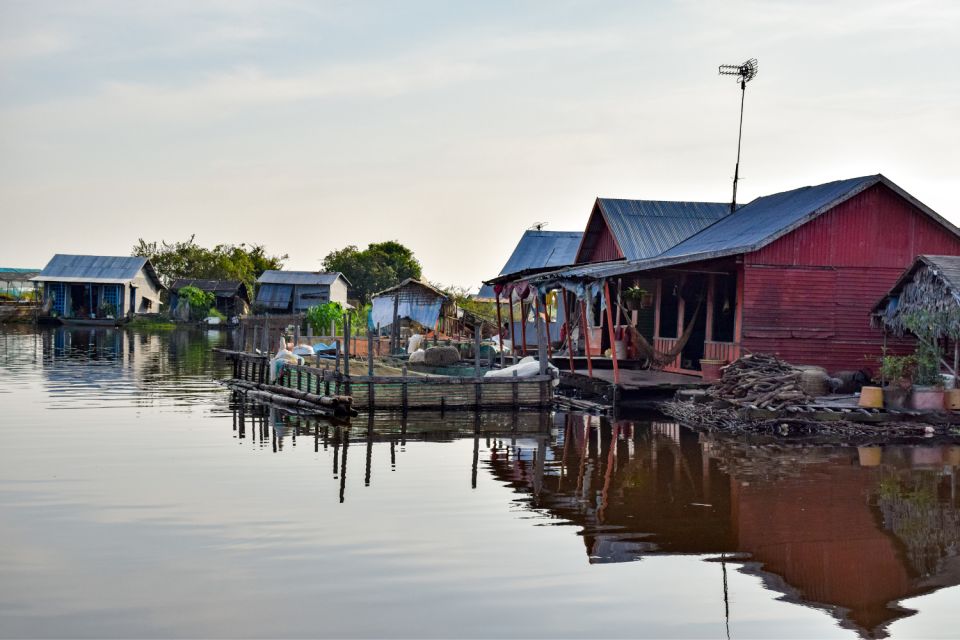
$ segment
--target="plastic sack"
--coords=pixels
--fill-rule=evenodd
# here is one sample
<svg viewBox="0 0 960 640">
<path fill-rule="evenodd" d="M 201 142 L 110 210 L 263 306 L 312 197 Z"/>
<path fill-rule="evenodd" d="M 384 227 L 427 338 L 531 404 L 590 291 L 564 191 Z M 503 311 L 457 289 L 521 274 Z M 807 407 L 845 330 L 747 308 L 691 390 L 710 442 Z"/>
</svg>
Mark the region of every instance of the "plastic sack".
<svg viewBox="0 0 960 640">
<path fill-rule="evenodd" d="M 408 362 L 411 364 L 423 364 L 425 361 L 426 352 L 422 349 L 416 349 L 410 356 Z"/>
<path fill-rule="evenodd" d="M 419 349 L 421 344 L 423 343 L 424 337 L 422 334 L 413 334 L 409 339 L 407 349 L 407 353 L 412 355 L 414 353 Z"/>
</svg>

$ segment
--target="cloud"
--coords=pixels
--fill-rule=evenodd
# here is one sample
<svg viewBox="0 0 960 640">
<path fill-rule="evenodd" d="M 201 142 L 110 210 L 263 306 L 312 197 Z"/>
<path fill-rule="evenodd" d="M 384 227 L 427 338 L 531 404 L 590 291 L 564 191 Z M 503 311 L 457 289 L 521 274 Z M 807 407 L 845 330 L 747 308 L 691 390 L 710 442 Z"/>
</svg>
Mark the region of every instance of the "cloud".
<svg viewBox="0 0 960 640">
<path fill-rule="evenodd" d="M 60 53 L 70 49 L 71 43 L 68 38 L 59 33 L 47 31 L 38 31 L 10 37 L 0 38 L 0 61 L 6 61 L 21 60 L 52 55 Z"/>
</svg>

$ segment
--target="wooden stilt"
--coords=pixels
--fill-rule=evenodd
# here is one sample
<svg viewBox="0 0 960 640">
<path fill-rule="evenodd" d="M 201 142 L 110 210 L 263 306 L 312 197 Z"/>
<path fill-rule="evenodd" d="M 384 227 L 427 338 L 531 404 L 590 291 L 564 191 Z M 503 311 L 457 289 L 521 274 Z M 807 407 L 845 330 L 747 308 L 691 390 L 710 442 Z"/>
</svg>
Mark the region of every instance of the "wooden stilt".
<svg viewBox="0 0 960 640">
<path fill-rule="evenodd" d="M 520 304 L 520 316 L 521 314 L 520 322 L 522 345 L 522 353 L 525 358 L 528 354 L 526 334 L 526 320 L 528 313 L 525 303 L 521 299 Z"/>
<path fill-rule="evenodd" d="M 503 341 L 505 337 L 502 326 L 501 311 L 500 294 L 498 290 L 496 293 L 496 308 L 497 332 L 500 342 L 500 363 L 501 367 L 505 367 L 505 352 L 503 348 Z"/>
<path fill-rule="evenodd" d="M 566 338 L 569 361 L 570 371 L 571 373 L 575 373 L 575 369 L 572 342 L 572 325 L 571 316 L 569 312 L 569 306 L 567 302 L 567 293 L 565 290 L 561 290 L 561 296 L 566 327 Z"/>
<path fill-rule="evenodd" d="M 585 300 L 581 300 L 581 328 L 583 332 L 587 363 L 589 376 L 593 378 L 593 372 L 591 355 L 590 334 L 590 329 L 588 320 L 586 302 Z"/>
<path fill-rule="evenodd" d="M 513 301 L 513 295 L 511 291 L 509 299 L 510 336 L 511 338 L 511 353 L 513 364 L 516 364 L 517 360 L 516 354 L 517 352 L 517 345 L 515 331 L 514 306 Z"/>
<path fill-rule="evenodd" d="M 619 366 L 616 352 L 615 335 L 615 331 L 613 323 L 612 308 L 612 303 L 608 281 L 604 281 L 604 292 L 606 300 L 606 312 L 610 345 L 614 375 L 614 383 L 619 385 Z"/>
</svg>

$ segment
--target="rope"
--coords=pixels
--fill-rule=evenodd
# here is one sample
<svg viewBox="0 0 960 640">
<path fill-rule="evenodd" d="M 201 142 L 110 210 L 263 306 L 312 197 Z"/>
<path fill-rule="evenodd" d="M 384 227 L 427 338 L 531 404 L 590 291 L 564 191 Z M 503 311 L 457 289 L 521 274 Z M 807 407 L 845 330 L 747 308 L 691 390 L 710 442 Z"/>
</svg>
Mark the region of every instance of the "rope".
<svg viewBox="0 0 960 640">
<path fill-rule="evenodd" d="M 673 347 L 667 351 L 659 351 L 647 342 L 645 338 L 638 332 L 636 332 L 638 350 L 648 359 L 651 368 L 660 369 L 666 366 L 675 360 L 680 354 L 685 347 L 692 333 L 704 299 L 700 297 L 697 302 L 697 306 L 689 322 Z"/>
</svg>

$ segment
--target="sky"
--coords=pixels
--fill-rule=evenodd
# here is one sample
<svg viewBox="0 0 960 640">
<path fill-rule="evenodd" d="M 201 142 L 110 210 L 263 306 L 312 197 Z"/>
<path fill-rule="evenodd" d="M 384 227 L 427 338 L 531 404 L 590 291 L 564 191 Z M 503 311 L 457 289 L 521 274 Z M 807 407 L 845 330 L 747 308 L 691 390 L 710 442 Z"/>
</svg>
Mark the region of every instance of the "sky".
<svg viewBox="0 0 960 640">
<path fill-rule="evenodd" d="M 548 230 L 583 230 L 595 197 L 729 201 L 736 152 L 740 94 L 736 79 L 718 76 L 717 66 L 758 58 L 760 74 L 747 86 L 738 202 L 804 185 L 881 172 L 943 216 L 960 224 L 960 3 L 899 0 L 892 2 L 497 2 L 322 2 L 273 1 L 64 2 L 0 0 L 0 266 L 42 267 L 55 252 L 127 255 L 138 239 L 176 241 L 194 235 L 200 244 L 260 243 L 271 253 L 288 253 L 287 269 L 318 270 L 326 253 L 345 246 L 396 239 L 413 249 L 430 281 L 474 289 L 501 270 L 524 230 L 542 221 Z"/>
</svg>

